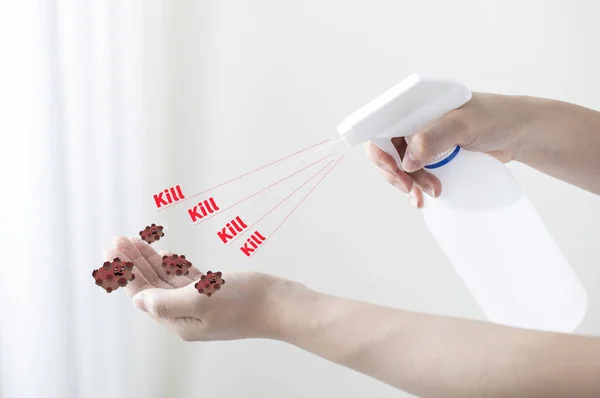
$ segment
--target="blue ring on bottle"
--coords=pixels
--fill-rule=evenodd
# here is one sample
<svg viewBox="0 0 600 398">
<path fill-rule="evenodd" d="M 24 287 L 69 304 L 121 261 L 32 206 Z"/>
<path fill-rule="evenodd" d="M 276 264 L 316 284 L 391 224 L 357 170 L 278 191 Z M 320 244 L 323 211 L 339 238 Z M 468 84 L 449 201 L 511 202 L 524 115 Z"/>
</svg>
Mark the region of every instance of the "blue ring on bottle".
<svg viewBox="0 0 600 398">
<path fill-rule="evenodd" d="M 438 162 L 424 167 L 426 169 L 433 169 L 441 167 L 448 163 L 453 159 L 454 159 L 459 152 L 460 151 L 460 147 L 458 145 L 455 149 L 449 156 L 442 160 Z"/>
</svg>

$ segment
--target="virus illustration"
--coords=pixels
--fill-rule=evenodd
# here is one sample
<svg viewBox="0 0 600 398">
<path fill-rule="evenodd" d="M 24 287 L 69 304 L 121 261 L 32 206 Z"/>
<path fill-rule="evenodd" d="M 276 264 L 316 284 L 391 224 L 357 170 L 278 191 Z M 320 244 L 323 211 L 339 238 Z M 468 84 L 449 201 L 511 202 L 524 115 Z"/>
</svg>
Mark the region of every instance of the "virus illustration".
<svg viewBox="0 0 600 398">
<path fill-rule="evenodd" d="M 213 273 L 212 271 L 208 271 L 207 274 L 202 276 L 201 278 L 194 286 L 200 294 L 204 294 L 209 297 L 221 288 L 221 286 L 225 284 L 225 280 L 222 279 L 222 273 L 220 272 Z"/>
<path fill-rule="evenodd" d="M 118 258 L 114 258 L 112 262 L 106 261 L 101 268 L 94 270 L 92 274 L 96 284 L 104 289 L 109 293 L 116 290 L 120 287 L 125 287 L 129 282 L 134 280 L 135 276 L 132 272 L 133 266 L 133 262 L 126 262 L 122 261 Z"/>
<path fill-rule="evenodd" d="M 166 270 L 166 274 L 169 275 L 173 273 L 177 276 L 186 275 L 189 273 L 189 269 L 193 264 L 187 260 L 184 255 L 174 254 L 170 256 L 163 256 L 162 261 L 162 267 Z"/>
<path fill-rule="evenodd" d="M 163 235 L 164 237 L 163 226 L 158 226 L 154 223 L 149 226 L 147 226 L 144 230 L 139 232 L 141 239 L 150 244 L 154 242 L 159 240 Z"/>
</svg>

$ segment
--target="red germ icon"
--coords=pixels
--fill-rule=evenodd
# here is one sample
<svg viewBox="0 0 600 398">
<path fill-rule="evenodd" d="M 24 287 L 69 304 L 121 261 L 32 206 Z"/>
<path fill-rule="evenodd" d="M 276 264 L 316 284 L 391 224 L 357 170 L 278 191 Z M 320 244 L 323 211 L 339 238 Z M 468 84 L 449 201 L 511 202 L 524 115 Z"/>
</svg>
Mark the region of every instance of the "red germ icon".
<svg viewBox="0 0 600 398">
<path fill-rule="evenodd" d="M 159 240 L 163 235 L 164 237 L 163 226 L 157 226 L 154 222 L 151 226 L 147 226 L 144 230 L 139 232 L 140 238 L 150 244 L 154 242 Z"/>
<path fill-rule="evenodd" d="M 222 279 L 222 273 L 220 272 L 213 273 L 212 271 L 208 271 L 207 274 L 202 276 L 201 278 L 194 286 L 200 294 L 205 294 L 209 297 L 222 287 L 221 286 L 225 284 L 225 280 Z"/>
<path fill-rule="evenodd" d="M 125 287 L 129 282 L 134 280 L 135 276 L 132 272 L 133 266 L 133 262 L 123 262 L 117 257 L 111 262 L 106 261 L 101 268 L 97 269 L 92 272 L 96 285 L 97 285 L 105 289 L 108 294 L 120 287 Z"/>
<path fill-rule="evenodd" d="M 166 269 L 166 274 L 169 275 L 173 273 L 177 276 L 185 275 L 189 274 L 189 268 L 193 265 L 184 257 L 186 256 L 174 254 L 170 256 L 163 256 L 162 261 L 162 267 Z"/>
</svg>

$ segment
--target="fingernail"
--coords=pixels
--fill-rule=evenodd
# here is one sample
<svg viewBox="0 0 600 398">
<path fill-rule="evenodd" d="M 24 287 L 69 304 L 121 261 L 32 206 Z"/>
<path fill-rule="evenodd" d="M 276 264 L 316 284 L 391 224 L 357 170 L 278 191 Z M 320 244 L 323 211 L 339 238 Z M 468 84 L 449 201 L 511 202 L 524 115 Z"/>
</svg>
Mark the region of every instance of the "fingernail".
<svg viewBox="0 0 600 398">
<path fill-rule="evenodd" d="M 413 158 L 411 153 L 407 151 L 403 160 L 403 167 L 405 171 L 410 172 L 416 171 L 419 167 L 419 162 L 417 161 Z"/>
<path fill-rule="evenodd" d="M 398 166 L 396 165 L 392 166 L 394 167 L 387 167 L 387 172 L 388 172 L 393 175 L 398 175 L 398 174 L 400 170 Z"/>
<path fill-rule="evenodd" d="M 424 186 L 423 189 L 427 194 L 433 198 L 435 198 L 435 192 L 434 187 L 428 184 Z"/>
<path fill-rule="evenodd" d="M 140 293 L 136 294 L 132 299 L 133 305 L 137 308 L 145 312 L 147 312 L 147 311 L 144 305 L 143 294 L 141 291 Z"/>
<path fill-rule="evenodd" d="M 392 181 L 392 185 L 397 188 L 402 192 L 406 194 L 408 194 L 408 191 L 406 187 L 401 183 L 397 181 Z"/>
<path fill-rule="evenodd" d="M 414 192 L 411 192 L 410 195 L 410 200 L 412 205 L 418 208 L 418 202 L 416 196 L 415 197 Z"/>
</svg>

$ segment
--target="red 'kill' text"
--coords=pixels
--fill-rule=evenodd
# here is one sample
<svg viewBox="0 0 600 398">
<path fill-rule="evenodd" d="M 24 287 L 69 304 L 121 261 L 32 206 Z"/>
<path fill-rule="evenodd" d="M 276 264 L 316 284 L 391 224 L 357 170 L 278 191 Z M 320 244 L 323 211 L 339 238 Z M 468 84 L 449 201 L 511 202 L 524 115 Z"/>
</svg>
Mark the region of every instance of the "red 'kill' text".
<svg viewBox="0 0 600 398">
<path fill-rule="evenodd" d="M 251 255 L 258 247 L 260 245 L 267 239 L 263 236 L 257 231 L 255 231 L 247 240 L 247 242 L 239 249 L 248 257 L 252 256 Z"/>
<path fill-rule="evenodd" d="M 200 202 L 199 201 L 197 205 L 190 209 L 188 209 L 188 213 L 192 219 L 192 223 L 203 218 L 209 214 L 213 213 L 220 210 L 215 201 L 213 197 L 208 199 Z"/>
<path fill-rule="evenodd" d="M 161 208 L 162 206 L 166 206 L 173 203 L 185 198 L 183 194 L 179 185 L 165 189 L 164 191 L 157 194 L 153 195 L 157 208 Z M 163 194 L 166 196 L 163 198 Z"/>
<path fill-rule="evenodd" d="M 222 240 L 223 243 L 227 243 L 231 239 L 238 235 L 238 233 L 243 231 L 247 226 L 239 216 L 232 220 L 226 225 L 221 231 L 217 232 L 218 237 Z"/>
</svg>

